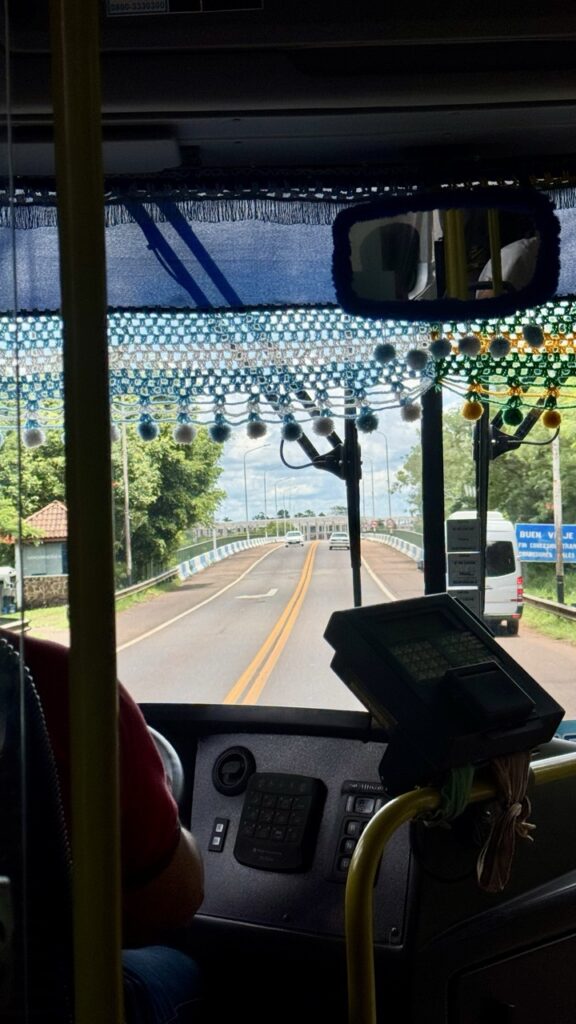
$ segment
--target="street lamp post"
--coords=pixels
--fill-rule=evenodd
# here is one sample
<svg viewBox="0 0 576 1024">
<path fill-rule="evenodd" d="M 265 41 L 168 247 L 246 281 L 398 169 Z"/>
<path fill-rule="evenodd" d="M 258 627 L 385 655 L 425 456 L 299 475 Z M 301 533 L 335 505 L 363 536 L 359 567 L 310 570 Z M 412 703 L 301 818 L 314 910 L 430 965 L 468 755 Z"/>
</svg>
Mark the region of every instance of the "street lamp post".
<svg viewBox="0 0 576 1024">
<path fill-rule="evenodd" d="M 374 522 L 376 518 L 375 507 L 375 501 L 374 478 L 374 467 L 373 460 L 368 457 L 362 459 L 362 461 L 368 462 L 370 464 L 371 478 L 371 495 L 372 515 L 372 519 Z M 366 517 L 365 502 L 365 493 L 364 496 L 364 517 Z"/>
<path fill-rule="evenodd" d="M 386 461 L 387 483 L 388 507 L 388 515 L 391 520 L 392 518 L 391 497 L 390 474 L 389 457 L 388 440 L 386 435 L 381 431 L 377 431 L 377 433 L 384 438 L 385 444 Z"/>
<path fill-rule="evenodd" d="M 278 542 L 279 538 L 278 513 L 277 487 L 276 481 L 274 483 L 274 504 L 275 510 L 276 532 L 276 539 Z"/>
<path fill-rule="evenodd" d="M 375 525 L 376 516 L 375 511 L 375 503 L 374 480 L 374 469 L 373 462 L 374 461 L 370 460 L 371 470 L 371 489 L 372 511 L 372 519 Z"/>
<path fill-rule="evenodd" d="M 244 487 L 245 507 L 246 527 L 245 525 L 246 533 L 246 538 L 249 542 L 250 538 L 249 526 L 248 501 L 247 476 L 246 471 L 246 459 L 249 454 L 252 454 L 257 451 L 270 446 L 268 443 L 246 451 L 243 456 L 243 467 Z"/>
</svg>

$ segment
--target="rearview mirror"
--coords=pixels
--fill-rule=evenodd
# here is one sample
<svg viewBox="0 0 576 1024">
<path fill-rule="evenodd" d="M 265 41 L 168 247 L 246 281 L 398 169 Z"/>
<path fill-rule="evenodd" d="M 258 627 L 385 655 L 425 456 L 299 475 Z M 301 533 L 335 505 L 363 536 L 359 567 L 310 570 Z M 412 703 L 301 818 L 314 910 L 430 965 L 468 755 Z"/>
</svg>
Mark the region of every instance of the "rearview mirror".
<svg viewBox="0 0 576 1024">
<path fill-rule="evenodd" d="M 338 300 L 344 311 L 358 315 L 416 321 L 435 321 L 443 319 L 479 319 L 508 315 L 549 300 L 555 295 L 559 272 L 559 226 L 551 200 L 534 190 L 497 187 L 473 190 L 454 189 L 357 205 L 338 214 L 333 225 L 333 277 Z"/>
</svg>

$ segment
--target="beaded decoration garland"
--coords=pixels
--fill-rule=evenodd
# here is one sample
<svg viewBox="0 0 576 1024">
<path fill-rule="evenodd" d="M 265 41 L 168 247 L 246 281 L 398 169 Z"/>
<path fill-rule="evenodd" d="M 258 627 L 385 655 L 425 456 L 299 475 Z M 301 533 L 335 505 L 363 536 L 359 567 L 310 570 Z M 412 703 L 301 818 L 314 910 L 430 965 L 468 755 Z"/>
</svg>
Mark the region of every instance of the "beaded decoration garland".
<svg viewBox="0 0 576 1024">
<path fill-rule="evenodd" d="M 514 428 L 533 405 L 545 406 L 542 422 L 552 430 L 559 426 L 562 409 L 576 406 L 576 301 L 557 300 L 500 321 L 430 324 L 379 321 L 346 315 L 335 307 L 206 312 L 118 310 L 109 313 L 110 387 L 113 421 L 135 424 L 143 440 L 153 440 L 161 423 L 172 423 L 176 441 L 190 443 L 198 425 L 207 425 L 214 440 L 224 442 L 234 427 L 243 426 L 251 438 L 264 436 L 269 424 L 281 422 L 285 440 L 296 440 L 307 421 L 319 435 L 330 433 L 336 418 L 354 417 L 361 432 L 377 429 L 379 412 L 398 406 L 405 420 L 418 419 L 422 394 L 430 387 L 444 387 L 463 396 L 462 414 L 468 419 L 478 419 L 487 404 L 502 406 L 504 423 Z M 48 312 L 0 318 L 0 432 L 14 428 L 14 402 L 19 388 L 26 444 L 41 444 L 46 429 L 62 426 L 62 330 L 60 316 Z"/>
</svg>

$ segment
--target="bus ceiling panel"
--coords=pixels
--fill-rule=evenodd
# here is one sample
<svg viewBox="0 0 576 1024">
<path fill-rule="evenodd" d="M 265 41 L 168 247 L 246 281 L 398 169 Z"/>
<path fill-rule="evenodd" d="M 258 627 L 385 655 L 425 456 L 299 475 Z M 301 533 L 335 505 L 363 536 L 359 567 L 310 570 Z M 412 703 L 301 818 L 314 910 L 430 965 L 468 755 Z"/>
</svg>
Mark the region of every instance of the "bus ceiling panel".
<svg viewBox="0 0 576 1024">
<path fill-rule="evenodd" d="M 338 115 L 313 113 L 302 115 L 263 114 L 256 116 L 189 118 L 174 123 L 185 161 L 188 147 L 192 147 L 192 160 L 204 166 L 220 167 L 251 163 L 257 166 L 285 165 L 322 166 L 398 161 L 420 163 L 414 181 L 422 172 L 422 160 L 447 163 L 482 160 L 492 164 L 496 148 L 499 158 L 538 154 L 545 155 L 550 166 L 555 153 L 564 158 L 576 145 L 573 128 L 576 118 L 576 104 L 563 104 L 557 107 L 509 107 L 486 110 L 477 108 L 419 111 L 392 110 L 367 113 L 349 112 Z M 564 171 L 567 163 L 560 161 Z"/>
<path fill-rule="evenodd" d="M 550 68 L 539 68 L 538 75 L 508 67 L 495 72 L 471 61 L 466 68 L 455 72 L 441 65 L 426 71 L 413 66 L 413 55 L 406 53 L 403 70 L 389 70 L 383 58 L 380 70 L 365 70 L 354 74 L 338 73 L 337 68 L 322 74 L 298 64 L 289 53 L 239 50 L 233 52 L 104 54 L 102 65 L 102 105 L 104 117 L 153 117 L 175 115 L 247 113 L 261 111 L 311 112 L 324 110 L 327 114 L 350 111 L 454 109 L 459 106 L 487 109 L 515 104 L 543 105 L 571 102 L 576 99 L 576 67 L 560 60 Z M 13 112 L 16 117 L 51 113 L 49 57 L 41 54 L 19 54 L 11 62 Z"/>
<path fill-rule="evenodd" d="M 434 182 L 446 184 L 471 172 L 496 180 L 521 175 L 574 171 L 576 103 L 553 106 L 510 106 L 488 110 L 473 108 L 405 111 L 400 109 L 372 112 L 288 114 L 267 113 L 192 117 L 185 116 L 105 118 L 103 133 L 103 164 L 107 176 L 123 174 L 144 175 L 179 168 L 235 168 L 250 167 L 317 168 L 388 165 L 387 180 L 392 181 L 396 165 L 398 175 L 395 184 Z M 12 159 L 16 175 L 28 178 L 51 178 L 54 173 L 53 133 L 47 119 L 27 118 L 13 128 Z M 7 150 L 0 139 L 0 177 L 7 174 Z"/>
<path fill-rule="evenodd" d="M 109 175 L 152 174 L 180 167 L 183 160 L 178 140 L 171 132 L 160 128 L 151 131 L 144 126 L 136 130 L 127 126 L 119 129 L 104 129 L 102 143 L 102 159 L 105 173 Z M 11 168 L 17 177 L 40 179 L 44 178 L 53 179 L 55 174 L 55 155 L 53 134 L 50 128 L 38 127 L 34 129 L 14 129 L 11 150 Z M 7 178 L 9 170 L 7 145 L 0 139 L 0 178 Z"/>
<path fill-rule="evenodd" d="M 197 47 L 266 46 L 296 47 L 381 44 L 388 45 L 474 41 L 498 41 L 567 39 L 576 29 L 573 13 L 565 0 L 550 0 L 545 5 L 539 0 L 485 0 L 482 4 L 466 6 L 459 0 L 444 0 L 441 5 L 408 4 L 404 6 L 382 4 L 380 0 L 356 0 L 355 4 L 341 5 L 331 0 L 290 0 L 247 0 L 242 11 L 235 0 L 148 0 L 156 13 L 140 16 L 141 0 L 101 0 L 103 49 L 136 49 Z M 48 48 L 47 0 L 17 0 L 11 12 L 13 46 L 15 50 L 41 50 Z"/>
<path fill-rule="evenodd" d="M 500 120 L 499 130 L 487 131 L 483 114 L 474 118 L 474 112 L 458 111 L 449 119 L 434 112 L 430 114 L 430 123 L 419 115 L 391 114 L 366 118 L 344 115 L 339 118 L 260 116 L 172 120 L 167 128 L 133 124 L 106 125 L 103 132 L 103 164 L 106 175 L 150 174 L 182 167 L 226 168 L 247 166 L 272 167 L 326 167 L 403 161 L 405 167 L 424 158 L 430 163 L 449 159 L 451 164 L 493 158 L 493 148 L 497 143 L 500 158 L 544 153 L 548 170 L 555 154 L 561 154 L 560 167 L 567 169 L 566 133 L 562 117 L 558 124 L 541 124 L 536 137 L 529 138 L 523 126 L 529 116 L 537 124 L 539 111 L 520 111 L 518 116 Z M 54 174 L 54 149 L 51 128 L 38 126 L 14 128 L 12 144 L 12 166 L 17 176 L 28 178 L 52 178 Z M 8 174 L 8 155 L 6 145 L 0 140 L 0 178 Z M 432 151 L 429 144 L 430 131 L 438 134 L 438 144 Z M 414 180 L 418 181 L 422 170 L 415 165 Z M 576 138 L 570 131 L 568 141 L 576 146 Z M 571 107 L 571 120 L 576 119 L 576 112 Z"/>
</svg>

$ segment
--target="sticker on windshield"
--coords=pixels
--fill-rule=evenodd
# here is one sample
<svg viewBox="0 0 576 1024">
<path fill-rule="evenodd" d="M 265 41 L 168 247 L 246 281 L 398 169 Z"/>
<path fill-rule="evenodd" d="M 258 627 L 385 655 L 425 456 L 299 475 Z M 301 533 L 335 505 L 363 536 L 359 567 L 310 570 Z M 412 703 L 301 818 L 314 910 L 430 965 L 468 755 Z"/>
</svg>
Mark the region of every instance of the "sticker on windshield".
<svg viewBox="0 0 576 1024">
<path fill-rule="evenodd" d="M 107 0 L 107 13 L 109 16 L 120 15 L 141 15 L 148 14 L 167 13 L 168 9 L 168 0 Z"/>
</svg>

